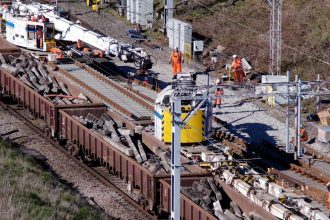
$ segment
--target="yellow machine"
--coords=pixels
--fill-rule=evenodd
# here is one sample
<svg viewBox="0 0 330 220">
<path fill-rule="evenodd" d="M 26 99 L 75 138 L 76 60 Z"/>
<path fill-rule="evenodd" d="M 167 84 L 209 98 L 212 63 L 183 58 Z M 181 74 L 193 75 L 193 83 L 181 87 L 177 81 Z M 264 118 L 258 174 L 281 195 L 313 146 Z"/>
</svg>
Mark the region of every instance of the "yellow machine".
<svg viewBox="0 0 330 220">
<path fill-rule="evenodd" d="M 198 143 L 204 141 L 204 117 L 203 112 L 202 110 L 198 110 L 195 114 L 187 123 L 187 124 L 182 127 L 181 134 L 181 143 L 185 144 L 190 143 Z M 162 128 L 162 141 L 166 143 L 171 143 L 172 141 L 172 115 L 168 107 L 163 111 Z M 185 106 L 182 108 L 186 111 L 187 111 L 191 110 L 191 106 Z M 182 121 L 187 115 L 187 113 L 182 113 L 181 117 Z"/>
<path fill-rule="evenodd" d="M 209 135 L 211 131 L 212 125 L 211 117 L 212 113 L 212 108 L 210 107 L 210 103 L 206 101 L 203 105 L 196 109 L 187 122 L 181 128 L 181 144 L 189 144 L 200 143 L 204 141 Z M 170 97 L 173 93 L 175 85 L 169 85 L 160 92 L 157 96 L 155 106 L 155 136 L 160 140 L 166 143 L 172 143 L 172 114 L 170 104 Z M 189 113 L 196 107 L 197 103 L 193 100 L 186 100 L 182 103 L 181 111 L 182 109 L 181 117 L 182 121 L 186 118 Z M 191 76 L 182 76 L 182 73 L 180 77 L 177 81 L 177 84 L 180 84 L 180 86 L 189 86 L 194 85 L 195 82 Z"/>
<path fill-rule="evenodd" d="M 101 0 L 86 0 L 86 4 L 88 7 L 92 7 L 93 12 L 94 11 L 98 11 L 99 9 L 99 5 L 101 4 Z"/>
</svg>

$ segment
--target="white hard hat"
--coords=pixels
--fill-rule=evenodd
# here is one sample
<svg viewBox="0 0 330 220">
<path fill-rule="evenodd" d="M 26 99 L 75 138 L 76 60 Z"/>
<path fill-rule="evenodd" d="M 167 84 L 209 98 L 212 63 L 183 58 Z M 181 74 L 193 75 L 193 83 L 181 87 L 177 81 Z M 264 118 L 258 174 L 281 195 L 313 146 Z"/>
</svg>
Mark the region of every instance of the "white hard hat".
<svg viewBox="0 0 330 220">
<path fill-rule="evenodd" d="M 237 58 L 237 55 L 233 55 L 233 59 Z"/>
</svg>

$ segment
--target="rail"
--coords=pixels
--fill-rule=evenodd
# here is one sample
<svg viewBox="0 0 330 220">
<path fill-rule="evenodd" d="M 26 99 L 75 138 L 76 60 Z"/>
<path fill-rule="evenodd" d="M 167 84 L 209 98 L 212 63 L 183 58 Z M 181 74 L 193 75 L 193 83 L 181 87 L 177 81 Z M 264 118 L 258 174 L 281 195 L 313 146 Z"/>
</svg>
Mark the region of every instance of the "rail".
<svg viewBox="0 0 330 220">
<path fill-rule="evenodd" d="M 100 98 L 106 102 L 107 102 L 116 109 L 126 115 L 132 118 L 136 117 L 135 115 L 126 109 L 119 105 L 115 102 L 103 95 L 99 92 L 97 91 L 93 88 L 87 85 L 80 80 L 72 76 L 65 70 L 57 67 L 57 65 L 52 62 L 49 62 L 48 65 L 53 68 L 58 68 L 60 73 L 74 82 L 78 84 L 82 87 L 85 88 L 93 93 Z"/>
<path fill-rule="evenodd" d="M 154 109 L 153 105 L 150 104 L 143 100 L 147 100 L 153 103 L 155 101 L 154 100 L 147 96 L 143 94 L 138 91 L 134 90 L 130 91 L 125 88 L 121 86 L 120 86 L 114 82 L 92 68 L 84 64 L 77 61 L 75 61 L 75 65 L 85 70 L 93 76 L 99 79 L 114 88 L 123 93 L 127 96 L 131 98 L 131 99 L 145 107 L 150 110 L 153 111 Z"/>
<path fill-rule="evenodd" d="M 281 160 L 282 162 L 286 162 L 292 171 L 305 176 L 313 181 L 317 180 L 322 183 L 326 183 L 330 177 L 325 174 L 320 170 L 316 168 L 307 168 L 311 170 L 309 170 L 301 165 L 295 164 L 290 160 L 290 156 L 283 154 L 276 155 L 272 153 L 273 151 L 269 152 L 270 146 L 267 151 L 260 151 L 259 146 L 251 146 L 246 143 L 241 139 L 230 133 L 222 131 L 219 131 L 214 133 L 214 138 L 222 142 L 237 154 L 240 155 L 252 156 L 255 155 L 251 152 L 254 152 L 258 154 L 262 154 L 263 159 Z M 280 180 L 286 181 L 289 185 L 300 189 L 300 191 L 304 193 L 325 205 L 327 201 L 327 192 L 319 189 L 314 186 L 310 184 L 307 184 L 292 177 L 284 173 L 279 170 L 272 167 L 270 170 L 269 168 L 270 174 L 276 174 Z M 243 144 L 239 144 L 242 142 L 243 141 Z M 264 164 L 266 163 L 260 162 Z"/>
</svg>

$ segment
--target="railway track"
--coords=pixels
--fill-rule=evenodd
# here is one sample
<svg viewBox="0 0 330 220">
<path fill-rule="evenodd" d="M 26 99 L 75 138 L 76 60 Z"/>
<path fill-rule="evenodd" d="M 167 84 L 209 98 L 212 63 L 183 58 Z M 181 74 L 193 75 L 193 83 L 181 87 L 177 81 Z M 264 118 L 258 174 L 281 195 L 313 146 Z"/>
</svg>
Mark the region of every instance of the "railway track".
<svg viewBox="0 0 330 220">
<path fill-rule="evenodd" d="M 32 123 L 30 119 L 26 118 L 23 114 L 19 113 L 19 110 L 23 110 L 20 108 L 16 109 L 5 103 L 0 98 L 0 105 L 4 110 L 9 112 L 20 120 L 39 135 L 63 153 L 70 156 L 73 161 L 80 166 L 98 180 L 106 186 L 110 187 L 114 191 L 121 195 L 127 203 L 133 206 L 149 219 L 156 219 L 156 217 L 141 207 L 140 204 L 115 184 L 111 182 L 108 176 L 110 175 L 95 167 L 91 167 L 84 163 L 80 160 L 75 157 L 70 155 L 68 151 L 61 146 L 55 141 L 46 135 L 42 129 L 33 123 Z"/>
<path fill-rule="evenodd" d="M 277 175 L 279 184 L 289 187 L 294 187 L 299 192 L 307 195 L 326 206 L 327 200 L 327 191 L 326 184 L 330 177 L 321 170 L 315 167 L 304 167 L 304 164 L 299 164 L 300 160 L 296 162 L 286 154 L 282 152 L 275 152 L 270 149 L 275 147 L 268 146 L 267 150 L 263 151 L 259 150 L 266 148 L 259 146 L 252 146 L 228 131 L 222 131 L 224 130 L 214 132 L 214 138 L 229 147 L 236 154 L 244 158 L 251 158 L 259 156 L 263 159 L 255 162 L 256 164 L 268 169 L 268 173 Z M 280 167 L 276 165 L 280 163 L 285 165 Z"/>
<path fill-rule="evenodd" d="M 90 94 L 94 95 L 104 102 L 109 101 L 109 106 L 114 107 L 119 111 L 135 119 L 146 119 L 145 113 L 141 109 L 149 109 L 152 113 L 153 109 L 153 103 L 152 96 L 148 98 L 148 94 L 144 94 L 144 92 L 138 92 L 136 89 L 129 91 L 122 82 L 117 82 L 106 77 L 94 70 L 80 63 L 77 62 L 69 65 L 63 64 L 57 65 L 61 73 L 71 80 L 79 85 Z M 309 171 L 310 167 L 305 167 L 301 165 L 291 164 L 292 171 L 305 175 L 311 181 L 307 184 L 305 180 L 299 180 L 277 169 L 271 169 L 270 172 L 276 174 L 282 182 L 282 180 L 289 186 L 298 187 L 300 192 L 307 194 L 316 200 L 324 202 L 324 191 L 315 187 L 316 180 L 324 182 L 327 181 L 328 176 L 324 175 L 321 179 L 319 170 Z M 106 185 L 110 186 L 115 191 L 125 195 L 124 197 L 138 209 L 149 214 L 137 202 L 115 185 L 111 183 L 105 175 L 103 171 L 97 168 L 88 167 L 87 165 L 76 159 L 74 159 L 78 164 L 82 164 L 81 166 Z M 224 140 L 225 144 L 235 150 L 238 154 L 247 153 L 247 148 L 251 147 L 242 140 L 236 138 L 230 134 L 226 134 L 224 139 L 221 135 L 217 137 Z M 117 97 L 128 97 L 128 102 L 123 102 Z M 100 92 L 100 85 L 102 85 L 104 89 L 111 87 L 111 90 L 104 90 Z M 45 137 L 43 131 L 35 127 L 34 129 L 38 129 L 41 136 Z M 28 120 L 16 111 L 17 114 L 21 116 L 23 121 Z M 57 145 L 57 143 L 48 138 L 47 139 L 51 143 Z M 56 146 L 60 149 L 67 153 L 61 146 Z M 139 110 L 134 109 L 139 104 Z M 280 157 L 283 155 L 279 153 Z M 315 175 L 311 178 L 314 173 Z M 148 217 L 153 218 L 153 216 Z"/>
<path fill-rule="evenodd" d="M 76 84 L 83 90 L 88 94 L 89 94 L 99 101 L 100 101 L 126 115 L 136 120 L 150 120 L 153 115 L 153 106 L 152 99 L 148 96 L 137 90 L 132 91 L 127 88 L 121 83 L 116 82 L 113 80 L 106 77 L 100 73 L 85 65 L 78 62 L 74 62 L 76 63 L 60 64 L 49 63 L 50 66 L 54 68 L 58 68 L 58 71 L 70 81 L 74 82 Z M 149 95 L 152 92 L 148 91 Z M 140 91 L 142 89 L 139 87 Z"/>
</svg>

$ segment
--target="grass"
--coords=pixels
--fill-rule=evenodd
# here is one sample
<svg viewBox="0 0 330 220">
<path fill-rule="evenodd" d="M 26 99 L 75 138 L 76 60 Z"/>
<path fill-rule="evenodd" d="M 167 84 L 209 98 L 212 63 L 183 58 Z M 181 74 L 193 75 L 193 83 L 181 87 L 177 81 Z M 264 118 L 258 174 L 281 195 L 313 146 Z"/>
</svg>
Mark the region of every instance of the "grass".
<svg viewBox="0 0 330 220">
<path fill-rule="evenodd" d="M 34 219 L 32 220 L 42 219 L 111 219 L 104 212 L 89 205 L 86 199 L 82 198 L 82 196 L 73 190 L 65 183 L 59 180 L 56 176 L 48 167 L 44 161 L 37 160 L 26 154 L 21 151 L 20 147 L 14 144 L 9 144 L 0 139 L 0 219 Z"/>
</svg>

